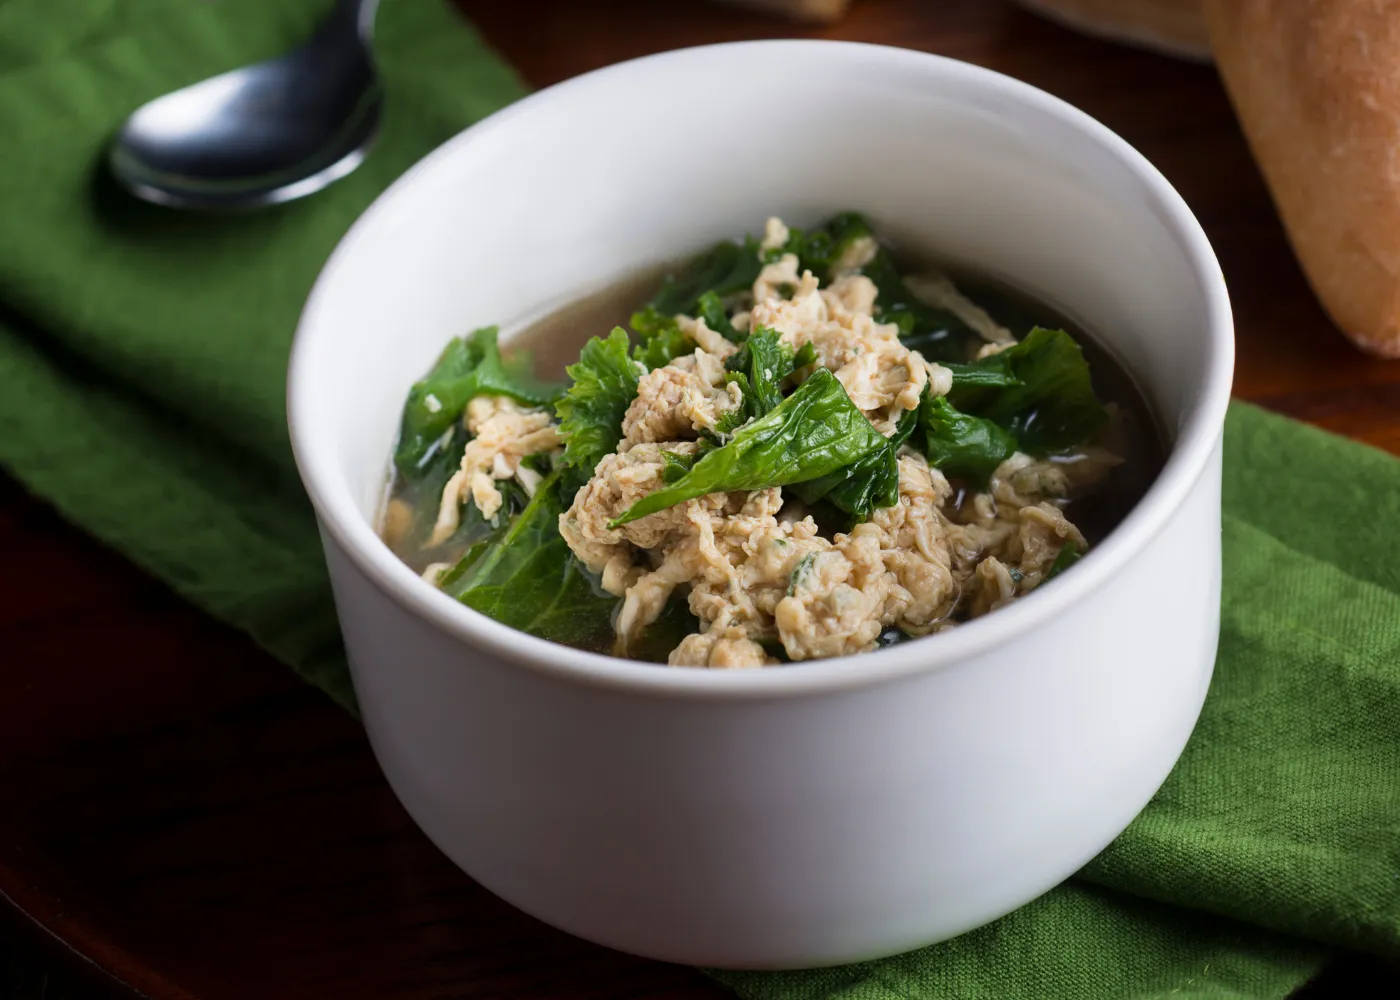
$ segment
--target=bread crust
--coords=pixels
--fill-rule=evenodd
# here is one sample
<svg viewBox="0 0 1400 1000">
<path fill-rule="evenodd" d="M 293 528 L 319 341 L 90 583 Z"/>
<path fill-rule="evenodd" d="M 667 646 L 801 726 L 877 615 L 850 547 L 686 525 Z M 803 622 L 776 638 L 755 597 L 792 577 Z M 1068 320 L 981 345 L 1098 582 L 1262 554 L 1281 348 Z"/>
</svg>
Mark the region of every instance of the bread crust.
<svg viewBox="0 0 1400 1000">
<path fill-rule="evenodd" d="M 1311 286 L 1336 324 L 1362 348 L 1384 357 L 1400 357 L 1400 4 L 1388 0 L 1205 0 L 1204 8 L 1219 67 L 1245 133 Z"/>
</svg>

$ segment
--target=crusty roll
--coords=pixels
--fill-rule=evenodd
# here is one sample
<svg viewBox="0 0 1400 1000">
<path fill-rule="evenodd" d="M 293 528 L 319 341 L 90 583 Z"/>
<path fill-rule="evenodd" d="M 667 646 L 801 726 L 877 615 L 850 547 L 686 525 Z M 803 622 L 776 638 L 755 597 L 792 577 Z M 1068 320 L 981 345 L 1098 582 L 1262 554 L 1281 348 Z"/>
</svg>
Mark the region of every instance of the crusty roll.
<svg viewBox="0 0 1400 1000">
<path fill-rule="evenodd" d="M 1335 322 L 1360 346 L 1381 356 L 1400 357 L 1400 4 L 1391 0 L 1205 0 L 1204 5 L 1217 62 L 1255 157 L 1287 229 L 1293 248 L 1312 286 Z"/>
<path fill-rule="evenodd" d="M 1200 8 L 1200 0 L 1018 0 L 1026 7 L 1087 33 L 1189 59 L 1208 61 L 1211 56 L 1209 40 Z"/>
</svg>

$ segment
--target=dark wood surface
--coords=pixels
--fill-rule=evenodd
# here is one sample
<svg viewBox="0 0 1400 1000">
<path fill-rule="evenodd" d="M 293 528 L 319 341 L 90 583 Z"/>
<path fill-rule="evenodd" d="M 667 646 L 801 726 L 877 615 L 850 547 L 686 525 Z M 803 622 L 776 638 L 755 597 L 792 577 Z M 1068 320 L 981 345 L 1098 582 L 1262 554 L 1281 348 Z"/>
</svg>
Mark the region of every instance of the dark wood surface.
<svg viewBox="0 0 1400 1000">
<path fill-rule="evenodd" d="M 61 966 L 56 976 L 79 979 L 79 990 L 171 1000 L 480 997 L 723 997 L 694 971 L 635 960 L 571 939 L 511 910 L 454 868 L 418 833 L 381 779 L 359 726 L 236 632 L 211 620 L 53 514 L 12 482 L 0 480 L 0 891 L 1 918 Z M 1078 37 L 996 0 L 861 0 L 838 27 L 807 32 L 779 20 L 686 0 L 606 2 L 461 0 L 460 7 L 537 87 L 619 60 L 689 44 L 802 33 L 900 45 L 958 57 L 1014 75 L 1079 105 L 1128 139 L 1163 170 L 1201 218 L 1223 263 L 1238 318 L 1240 396 L 1400 454 L 1400 368 L 1355 352 L 1328 322 L 1301 278 L 1214 72 Z M 1311 996 L 1400 995 L 1400 981 L 1371 963 L 1352 959 L 1306 992 Z"/>
</svg>

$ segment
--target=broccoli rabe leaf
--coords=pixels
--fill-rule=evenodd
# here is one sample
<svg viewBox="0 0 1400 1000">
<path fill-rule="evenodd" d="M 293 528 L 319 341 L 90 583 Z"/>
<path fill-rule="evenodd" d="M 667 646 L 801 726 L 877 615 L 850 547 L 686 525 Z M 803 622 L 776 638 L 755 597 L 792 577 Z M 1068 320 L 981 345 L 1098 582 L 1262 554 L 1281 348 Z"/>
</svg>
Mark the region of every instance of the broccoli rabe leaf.
<svg viewBox="0 0 1400 1000">
<path fill-rule="evenodd" d="M 618 600 L 600 589 L 578 561 L 558 531 L 558 521 L 565 505 L 560 495 L 560 472 L 556 472 L 541 482 L 528 506 L 506 527 L 471 548 L 439 581 L 439 587 L 462 603 L 505 624 L 541 638 L 574 645 L 597 645 L 611 634 L 611 616 Z"/>
<path fill-rule="evenodd" d="M 507 522 L 525 507 L 529 499 L 524 490 L 514 479 L 496 481 L 495 485 L 502 496 L 502 507 L 491 519 L 484 518 L 475 502 L 460 503 L 458 528 L 438 545 L 430 544 L 436 525 L 442 493 L 451 476 L 459 470 L 463 451 L 471 436 L 459 421 L 434 446 L 416 469 L 417 478 L 403 484 L 402 496 L 412 511 L 412 518 L 407 531 L 397 545 L 400 550 L 431 553 L 439 549 L 457 551 L 464 545 L 470 545 L 491 534 L 496 527 Z M 542 474 L 549 472 L 548 457 L 542 453 L 524 458 L 521 466 L 538 466 L 543 462 Z"/>
<path fill-rule="evenodd" d="M 739 351 L 729 357 L 724 364 L 728 371 L 745 375 L 749 389 L 744 396 L 749 418 L 763 416 L 782 403 L 781 383 L 795 370 L 795 355 L 791 347 L 782 342 L 779 332 L 767 327 L 759 326 L 753 330 Z"/>
<path fill-rule="evenodd" d="M 745 339 L 745 335 L 737 331 L 730 320 L 729 314 L 720 296 L 713 289 L 701 295 L 697 300 L 695 308 L 695 316 L 703 320 L 708 328 L 719 333 L 731 342 L 740 343 Z"/>
<path fill-rule="evenodd" d="M 1049 568 L 1044 578 L 1044 582 L 1052 580 L 1077 562 L 1082 556 L 1075 543 L 1071 541 L 1064 544 Z"/>
<path fill-rule="evenodd" d="M 882 247 L 861 270 L 878 288 L 874 312 L 875 318 L 879 323 L 893 323 L 898 327 L 900 339 L 909 349 L 919 351 L 926 359 L 936 361 L 961 361 L 968 357 L 975 344 L 981 343 L 980 335 L 950 311 L 928 305 L 914 296 L 898 271 L 888 250 Z"/>
<path fill-rule="evenodd" d="M 638 345 L 632 349 L 632 357 L 650 370 L 670 364 L 675 358 L 690 353 L 695 347 L 689 336 L 682 331 L 674 316 L 663 315 L 650 305 L 632 315 L 629 322 L 632 329 L 639 339 Z"/>
<path fill-rule="evenodd" d="M 670 484 L 678 481 L 688 473 L 700 455 L 685 455 L 669 451 L 661 451 L 661 458 L 663 463 L 662 476 L 663 483 Z"/>
<path fill-rule="evenodd" d="M 835 471 L 885 446 L 885 439 L 870 424 L 829 369 L 818 369 L 775 409 L 736 430 L 728 443 L 703 455 L 681 479 L 639 500 L 609 526 L 618 526 L 692 498 L 719 491 L 752 490 L 807 481 Z"/>
<path fill-rule="evenodd" d="M 810 270 L 823 285 L 830 283 L 833 269 L 857 238 L 872 236 L 871 228 L 863 216 L 855 212 L 843 212 L 834 216 L 821 225 L 809 230 L 790 228 L 788 239 L 782 248 L 765 252 L 765 260 L 771 262 L 788 253 L 796 254 L 799 261 L 799 271 Z"/>
<path fill-rule="evenodd" d="M 642 363 L 650 370 L 670 364 L 675 358 L 690 353 L 696 346 L 692 338 L 682 330 L 675 315 L 664 315 L 651 304 L 632 314 L 629 323 L 639 342 L 632 352 L 634 359 Z M 735 330 L 719 297 L 714 292 L 705 292 L 696 303 L 696 316 L 704 320 L 707 326 L 733 342 L 741 342 L 745 338 Z"/>
<path fill-rule="evenodd" d="M 899 501 L 897 454 L 899 449 L 909 438 L 919 423 L 920 415 L 917 408 L 901 415 L 893 435 L 885 441 L 884 446 L 843 468 L 820 478 L 794 485 L 790 488 L 798 498 L 809 505 L 823 499 L 843 511 L 860 519 L 866 518 L 877 508 L 893 506 Z"/>
<path fill-rule="evenodd" d="M 961 412 L 944 397 L 925 397 L 920 407 L 919 428 L 925 453 L 930 464 L 950 477 L 964 479 L 978 487 L 983 486 L 999 464 L 1016 452 L 1016 440 L 1009 432 L 992 421 Z"/>
<path fill-rule="evenodd" d="M 1007 379 L 1012 381 L 956 381 L 949 400 L 959 409 L 997 423 L 1014 434 L 1021 451 L 1040 456 L 1077 447 L 1093 437 L 1107 420 L 1107 412 L 1094 392 L 1089 367 L 1078 344 L 1064 331 L 1036 327 L 1022 341 L 1003 351 L 964 367 L 982 372 L 989 379 Z"/>
<path fill-rule="evenodd" d="M 619 326 L 604 340 L 594 336 L 583 346 L 579 361 L 566 369 L 574 382 L 555 405 L 561 435 L 565 442 L 563 464 L 568 470 L 564 486 L 575 490 L 590 478 L 599 461 L 614 450 L 621 437 L 621 424 L 626 411 L 637 394 L 639 374 L 636 363 L 629 357 L 629 341 L 626 332 Z"/>
<path fill-rule="evenodd" d="M 950 370 L 953 376 L 953 394 L 964 393 L 970 395 L 967 390 L 987 388 L 1005 388 L 1023 385 L 1022 381 L 1010 370 L 1009 359 L 998 360 L 1007 352 L 1002 352 L 972 363 L 942 362 L 942 366 Z"/>
<path fill-rule="evenodd" d="M 726 359 L 727 381 L 738 384 L 742 392 L 742 406 L 725 413 L 716 424 L 713 436 L 716 443 L 721 443 L 726 436 L 750 420 L 763 416 L 778 406 L 783 401 L 782 384 L 796 369 L 794 352 L 791 347 L 781 341 L 781 335 L 775 330 L 761 326 L 754 329 L 738 352 Z"/>
<path fill-rule="evenodd" d="M 708 292 L 720 298 L 750 289 L 763 265 L 759 252 L 759 243 L 750 236 L 740 242 L 724 241 L 697 257 L 682 273 L 666 276 L 658 292 L 648 304 L 659 313 L 668 317 L 677 314 L 697 315 L 699 300 Z"/>
<path fill-rule="evenodd" d="M 874 315 L 878 322 L 897 324 L 902 341 L 911 349 L 918 350 L 929 360 L 965 360 L 972 346 L 981 340 L 978 335 L 952 312 L 925 304 L 913 295 L 900 274 L 888 249 L 882 246 L 856 271 L 871 279 L 878 289 Z M 854 212 L 842 212 L 812 230 L 790 230 L 789 239 L 780 251 L 769 251 L 768 258 L 775 259 L 783 253 L 795 253 L 799 259 L 799 269 L 811 270 L 825 286 L 832 280 L 834 268 L 855 240 L 872 235 L 872 228 L 863 216 Z"/>
<path fill-rule="evenodd" d="M 463 452 L 470 436 L 461 422 L 457 421 L 437 440 L 433 443 L 414 468 L 412 479 L 405 478 L 402 487 L 405 493 L 405 499 L 412 511 L 412 521 L 400 544 L 409 551 L 425 548 L 432 534 L 438 514 L 440 497 L 449 479 L 459 469 Z"/>
<path fill-rule="evenodd" d="M 809 341 L 801 346 L 795 353 L 793 361 L 794 370 L 800 369 L 816 364 L 819 360 L 819 356 L 813 343 Z"/>
<path fill-rule="evenodd" d="M 505 395 L 529 405 L 545 405 L 556 399 L 563 387 L 540 381 L 531 374 L 529 358 L 524 356 L 506 361 L 502 359 L 497 343 L 498 328 L 493 326 L 476 330 L 465 338 L 454 338 L 446 347 L 428 375 L 411 387 L 403 412 L 399 440 L 395 454 L 395 464 L 400 474 L 411 478 L 436 441 L 459 419 L 466 404 L 477 395 Z"/>
</svg>

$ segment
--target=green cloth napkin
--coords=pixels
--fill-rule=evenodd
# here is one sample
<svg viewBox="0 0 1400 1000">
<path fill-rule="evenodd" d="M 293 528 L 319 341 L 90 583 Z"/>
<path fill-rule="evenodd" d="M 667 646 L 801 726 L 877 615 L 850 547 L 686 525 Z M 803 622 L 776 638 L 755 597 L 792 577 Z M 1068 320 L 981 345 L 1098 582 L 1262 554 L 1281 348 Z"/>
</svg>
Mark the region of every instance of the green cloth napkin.
<svg viewBox="0 0 1400 1000">
<path fill-rule="evenodd" d="M 164 91 L 280 50 L 309 30 L 325 0 L 8 0 L 0 6 L 0 134 L 8 138 L 0 198 L 0 463 L 63 513 L 216 616 L 233 623 L 348 708 L 353 706 L 313 520 L 295 475 L 283 426 L 283 368 L 299 308 L 322 262 L 349 223 L 388 182 L 440 141 L 525 92 L 516 76 L 436 0 L 384 0 L 377 37 L 389 94 L 384 133 L 369 161 L 346 180 L 305 201 L 238 218 L 183 215 L 138 204 L 117 193 L 96 166 L 105 139 L 129 110 Z M 1219 667 L 1201 722 L 1179 766 L 1142 817 L 1076 879 L 987 928 L 898 958 L 810 973 L 713 975 L 750 998 L 1018 998 L 1282 997 L 1314 974 L 1332 946 L 1400 956 L 1400 562 L 1391 527 L 1400 522 L 1400 463 L 1383 454 L 1238 404 L 1227 429 L 1224 618 Z"/>
</svg>

